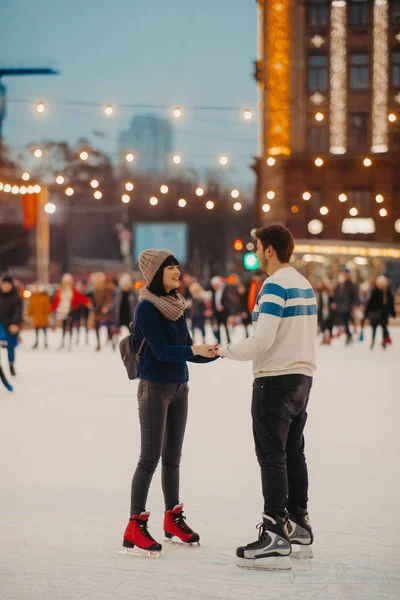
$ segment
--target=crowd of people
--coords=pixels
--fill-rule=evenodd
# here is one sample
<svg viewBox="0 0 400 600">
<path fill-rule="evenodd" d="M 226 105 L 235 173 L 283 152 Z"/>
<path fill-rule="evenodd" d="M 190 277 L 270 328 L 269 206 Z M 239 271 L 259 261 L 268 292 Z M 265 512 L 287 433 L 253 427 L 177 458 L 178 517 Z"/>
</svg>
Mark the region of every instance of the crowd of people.
<svg viewBox="0 0 400 600">
<path fill-rule="evenodd" d="M 95 272 L 90 278 L 74 281 L 72 274 L 63 274 L 59 287 L 51 295 L 44 285 L 32 284 L 30 297 L 23 301 L 22 294 L 23 286 L 6 274 L 2 279 L 0 294 L 0 344 L 7 347 L 10 375 L 15 376 L 15 352 L 23 325 L 33 327 L 35 334 L 34 350 L 40 347 L 42 336 L 44 348 L 48 348 L 48 329 L 59 327 L 61 336 L 59 350 L 80 344 L 82 330 L 85 344 L 89 344 L 89 331 L 94 330 L 96 342 L 95 350 L 100 352 L 102 345 L 101 329 L 105 328 L 107 343 L 115 350 L 119 334 L 132 322 L 143 281 L 133 281 L 129 274 L 122 274 L 119 279 L 110 277 L 101 272 Z M 381 346 L 385 348 L 392 343 L 388 327 L 389 317 L 396 317 L 394 296 L 387 278 L 383 274 L 372 282 L 354 283 L 348 270 L 343 270 L 336 283 L 319 277 L 314 284 L 318 308 L 318 323 L 322 345 L 330 345 L 334 339 L 344 336 L 346 345 L 350 345 L 354 340 L 364 341 L 364 332 L 367 322 L 372 329 L 371 349 L 375 346 L 378 327 L 382 330 Z M 224 341 L 231 342 L 234 329 L 240 325 L 244 338 L 252 334 L 252 312 L 265 277 L 262 273 L 255 272 L 247 285 L 234 274 L 226 278 L 217 275 L 204 284 L 188 274 L 184 274 L 180 281 L 179 291 L 186 300 L 186 313 L 191 334 L 206 343 L 206 325 L 211 325 L 216 344 Z M 5 382 L 6 378 L 0 364 L 0 374 Z"/>
</svg>

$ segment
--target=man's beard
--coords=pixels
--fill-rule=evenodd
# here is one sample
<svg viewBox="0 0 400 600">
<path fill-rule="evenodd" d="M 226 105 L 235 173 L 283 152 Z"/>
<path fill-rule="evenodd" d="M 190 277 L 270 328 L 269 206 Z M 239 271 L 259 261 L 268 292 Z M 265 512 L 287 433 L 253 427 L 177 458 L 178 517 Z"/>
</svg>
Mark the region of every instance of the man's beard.
<svg viewBox="0 0 400 600">
<path fill-rule="evenodd" d="M 260 262 L 260 266 L 262 270 L 263 271 L 268 275 L 269 275 L 268 270 L 268 261 L 264 256 L 261 263 L 261 260 Z"/>
</svg>

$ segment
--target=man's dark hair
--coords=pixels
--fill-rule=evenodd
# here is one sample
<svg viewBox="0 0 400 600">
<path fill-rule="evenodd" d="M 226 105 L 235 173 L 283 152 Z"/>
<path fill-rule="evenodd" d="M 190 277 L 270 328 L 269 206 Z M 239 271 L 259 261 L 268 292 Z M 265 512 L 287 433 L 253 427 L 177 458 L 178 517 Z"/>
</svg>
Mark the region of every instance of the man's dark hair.
<svg viewBox="0 0 400 600">
<path fill-rule="evenodd" d="M 163 274 L 164 268 L 170 266 L 175 265 L 179 266 L 179 262 L 175 256 L 171 255 L 166 258 L 158 270 L 150 284 L 148 286 L 149 291 L 158 296 L 176 295 L 178 290 L 171 290 L 168 295 L 163 284 Z"/>
<path fill-rule="evenodd" d="M 264 251 L 270 246 L 275 250 L 279 262 L 283 263 L 287 263 L 289 262 L 294 250 L 294 240 L 290 230 L 283 226 L 276 224 L 258 228 L 255 233 L 255 238 L 261 241 Z"/>
</svg>

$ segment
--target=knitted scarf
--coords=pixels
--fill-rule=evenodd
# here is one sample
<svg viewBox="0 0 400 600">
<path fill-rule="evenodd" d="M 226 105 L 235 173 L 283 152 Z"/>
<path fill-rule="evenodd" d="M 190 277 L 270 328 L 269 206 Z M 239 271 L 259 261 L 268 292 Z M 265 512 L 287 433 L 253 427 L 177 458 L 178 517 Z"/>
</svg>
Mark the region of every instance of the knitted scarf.
<svg viewBox="0 0 400 600">
<path fill-rule="evenodd" d="M 175 296 L 168 295 L 166 296 L 158 296 L 149 291 L 146 287 L 140 291 L 139 300 L 146 300 L 152 303 L 161 313 L 164 317 L 171 321 L 177 321 L 184 313 L 186 306 L 186 302 L 183 296 L 179 293 Z"/>
</svg>

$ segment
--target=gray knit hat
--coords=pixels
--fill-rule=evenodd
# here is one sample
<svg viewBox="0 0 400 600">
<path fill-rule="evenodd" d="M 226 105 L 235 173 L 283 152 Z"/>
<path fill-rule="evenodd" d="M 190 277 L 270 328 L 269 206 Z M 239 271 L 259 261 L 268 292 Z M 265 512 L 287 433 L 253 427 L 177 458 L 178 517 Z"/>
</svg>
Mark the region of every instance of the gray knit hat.
<svg viewBox="0 0 400 600">
<path fill-rule="evenodd" d="M 154 277 L 161 266 L 168 257 L 175 255 L 170 250 L 164 249 L 148 249 L 139 254 L 139 267 L 142 274 L 147 284 L 151 283 Z"/>
</svg>

